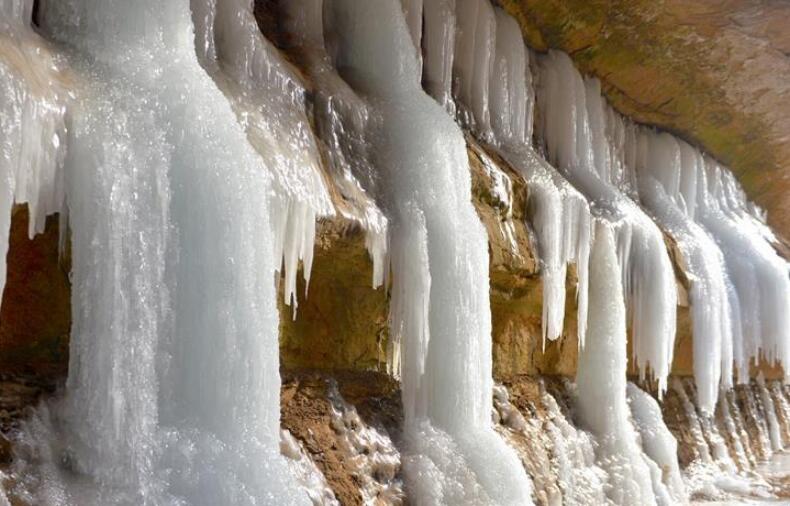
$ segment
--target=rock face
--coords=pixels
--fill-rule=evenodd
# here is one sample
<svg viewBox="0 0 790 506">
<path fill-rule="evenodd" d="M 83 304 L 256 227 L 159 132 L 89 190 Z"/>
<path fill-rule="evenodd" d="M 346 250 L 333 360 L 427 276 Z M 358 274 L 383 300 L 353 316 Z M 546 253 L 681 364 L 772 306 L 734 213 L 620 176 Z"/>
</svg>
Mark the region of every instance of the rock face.
<svg viewBox="0 0 790 506">
<path fill-rule="evenodd" d="M 790 17 L 790 3 L 780 0 L 500 0 L 500 4 L 520 21 L 528 44 L 537 49 L 558 48 L 567 51 L 583 71 L 600 78 L 606 95 L 616 108 L 637 120 L 672 131 L 700 146 L 727 165 L 738 175 L 750 197 L 767 210 L 770 224 L 784 237 L 790 237 L 790 201 L 785 197 L 790 186 L 790 55 L 790 33 L 784 26 Z"/>
<path fill-rule="evenodd" d="M 0 309 L 0 367 L 3 371 L 30 372 L 47 376 L 65 374 L 68 362 L 68 339 L 71 323 L 69 268 L 68 255 L 60 255 L 58 217 L 53 215 L 48 218 L 45 232 L 32 239 L 28 239 L 28 214 L 26 206 L 18 206 L 13 210 L 7 266 L 8 276 Z"/>
</svg>

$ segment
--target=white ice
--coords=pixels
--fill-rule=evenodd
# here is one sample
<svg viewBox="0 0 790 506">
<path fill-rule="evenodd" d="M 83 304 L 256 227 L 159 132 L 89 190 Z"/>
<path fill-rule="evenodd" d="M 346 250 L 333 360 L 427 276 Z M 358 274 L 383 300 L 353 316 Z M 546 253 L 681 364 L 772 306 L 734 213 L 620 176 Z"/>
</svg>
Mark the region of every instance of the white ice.
<svg viewBox="0 0 790 506">
<path fill-rule="evenodd" d="M 43 232 L 47 215 L 60 212 L 65 224 L 64 187 L 62 165 L 66 150 L 65 110 L 68 99 L 68 73 L 63 67 L 59 54 L 32 29 L 33 0 L 1 0 L 0 5 L 0 86 L 3 91 L 0 95 L 0 184 L 0 290 L 1 297 L 6 281 L 6 260 L 13 204 L 27 204 L 29 212 L 29 236 Z"/>
<path fill-rule="evenodd" d="M 461 504 L 474 501 L 500 505 L 531 504 L 531 483 L 515 453 L 498 437 L 491 424 L 492 382 L 491 331 L 488 279 L 488 257 L 486 233 L 471 204 L 471 185 L 467 151 L 462 133 L 439 105 L 420 89 L 421 74 L 399 1 L 395 0 L 333 0 L 327 3 L 336 51 L 335 64 L 346 81 L 370 103 L 370 123 L 367 128 L 378 178 L 377 200 L 389 219 L 393 293 L 391 333 L 401 339 L 401 372 L 407 448 L 404 457 L 406 484 L 416 504 Z"/>
<path fill-rule="evenodd" d="M 65 50 L 79 84 L 69 116 L 68 154 L 63 167 L 73 250 L 73 326 L 71 336 L 69 374 L 63 398 L 38 414 L 20 437 L 35 443 L 37 459 L 19 462 L 40 470 L 48 478 L 43 487 L 29 491 L 37 504 L 251 504 L 262 501 L 280 504 L 309 504 L 308 494 L 297 485 L 279 451 L 279 394 L 278 319 L 273 278 L 278 263 L 270 208 L 274 183 L 261 158 L 253 149 L 227 100 L 197 62 L 189 1 L 49 0 L 39 5 L 43 30 Z"/>
<path fill-rule="evenodd" d="M 637 434 L 630 420 L 630 412 L 626 395 L 627 382 L 626 375 L 626 315 L 613 226 L 604 221 L 597 221 L 591 254 L 590 293 L 590 306 L 587 341 L 579 356 L 576 380 L 578 417 L 582 427 L 590 431 L 597 440 L 596 454 L 597 462 L 607 473 L 606 495 L 616 505 L 650 505 L 663 504 L 657 499 L 663 496 L 654 492 L 654 484 L 660 491 L 661 481 L 656 481 L 638 443 Z"/>
<path fill-rule="evenodd" d="M 228 98 L 245 130 L 249 140 L 263 159 L 266 167 L 272 173 L 275 192 L 271 201 L 271 215 L 275 230 L 275 257 L 283 259 L 285 304 L 296 306 L 296 281 L 298 262 L 302 261 L 305 284 L 309 284 L 315 238 L 315 218 L 334 215 L 334 209 L 322 178 L 320 156 L 305 110 L 305 90 L 295 72 L 270 42 L 263 37 L 253 14 L 253 2 L 249 0 L 190 0 L 196 31 L 196 47 L 199 60 Z"/>
</svg>

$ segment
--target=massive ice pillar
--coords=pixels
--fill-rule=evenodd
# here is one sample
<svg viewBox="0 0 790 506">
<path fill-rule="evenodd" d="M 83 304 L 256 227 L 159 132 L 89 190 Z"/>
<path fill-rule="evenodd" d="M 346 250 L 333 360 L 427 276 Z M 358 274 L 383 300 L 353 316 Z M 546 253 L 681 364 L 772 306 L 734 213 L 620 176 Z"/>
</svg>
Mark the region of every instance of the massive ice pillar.
<svg viewBox="0 0 790 506">
<path fill-rule="evenodd" d="M 408 449 L 405 464 L 407 482 L 418 504 L 459 504 L 476 503 L 506 505 L 531 504 L 529 480 L 514 452 L 500 439 L 491 426 L 492 380 L 491 332 L 488 284 L 488 257 L 486 233 L 472 206 L 470 173 L 463 135 L 451 119 L 420 87 L 420 73 L 409 33 L 398 0 L 331 0 L 328 11 L 337 45 L 336 65 L 341 74 L 372 106 L 368 132 L 379 182 L 377 198 L 391 222 L 390 247 L 393 273 L 392 332 L 402 340 L 401 373 Z"/>
</svg>

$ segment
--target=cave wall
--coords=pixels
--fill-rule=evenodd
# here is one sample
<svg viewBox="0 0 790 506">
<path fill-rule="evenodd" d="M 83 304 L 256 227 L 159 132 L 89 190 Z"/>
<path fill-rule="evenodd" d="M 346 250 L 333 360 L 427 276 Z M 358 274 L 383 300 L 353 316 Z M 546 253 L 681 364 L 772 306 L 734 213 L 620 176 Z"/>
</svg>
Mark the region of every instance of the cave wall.
<svg viewBox="0 0 790 506">
<path fill-rule="evenodd" d="M 626 115 L 679 133 L 728 163 L 740 176 L 751 196 L 767 207 L 771 221 L 784 234 L 790 223 L 785 177 L 790 167 L 790 116 L 785 105 L 790 82 L 776 77 L 790 75 L 790 35 L 772 20 L 790 17 L 790 6 L 770 0 L 707 0 L 654 2 L 646 0 L 498 0 L 521 22 L 527 43 L 538 50 L 556 46 L 569 52 L 583 70 L 601 77 L 607 97 Z M 536 249 L 526 215 L 528 188 L 516 173 L 468 138 L 475 207 L 489 234 L 491 298 L 495 374 L 500 380 L 523 375 L 574 375 L 576 366 L 575 277 L 570 269 L 564 335 L 557 342 L 541 343 L 542 286 Z M 388 296 L 385 289 L 371 287 L 372 265 L 364 246 L 364 231 L 347 219 L 336 217 L 318 222 L 315 257 L 308 295 L 301 279 L 297 312 L 281 303 L 281 362 L 284 370 L 385 371 L 386 367 Z M 27 211 L 20 205 L 13 213 L 7 282 L 0 314 L 0 367 L 63 374 L 66 368 L 70 320 L 68 270 L 68 255 L 59 255 L 57 217 L 50 217 L 46 232 L 30 241 L 27 237 Z M 692 375 L 693 350 L 686 293 L 687 283 L 670 239 L 666 240 L 678 268 L 679 311 L 673 375 Z M 490 157 L 510 180 L 512 205 L 500 201 L 483 157 Z M 255 9 L 264 32 L 275 41 L 282 37 L 272 15 L 276 1 L 258 1 Z M 770 377 L 780 377 L 781 369 L 762 364 L 757 368 Z M 288 55 L 298 68 L 298 55 Z M 329 188 L 338 206 L 338 192 Z"/>
</svg>

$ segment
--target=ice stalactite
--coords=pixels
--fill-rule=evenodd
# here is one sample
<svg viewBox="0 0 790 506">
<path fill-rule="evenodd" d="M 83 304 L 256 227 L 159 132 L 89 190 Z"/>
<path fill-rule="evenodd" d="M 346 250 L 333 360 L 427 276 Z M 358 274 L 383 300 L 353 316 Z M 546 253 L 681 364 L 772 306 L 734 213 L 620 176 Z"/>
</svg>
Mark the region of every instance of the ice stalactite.
<svg viewBox="0 0 790 506">
<path fill-rule="evenodd" d="M 59 56 L 32 28 L 33 0 L 1 0 L 0 5 L 0 84 L 3 90 L 0 103 L 0 199 L 0 297 L 4 289 L 6 277 L 6 260 L 13 205 L 26 203 L 29 210 L 29 237 L 43 231 L 47 214 L 59 212 L 65 224 L 64 188 L 62 166 L 66 150 L 65 107 L 69 96 L 66 72 L 62 67 Z"/>
<path fill-rule="evenodd" d="M 80 83 L 70 113 L 67 157 L 64 168 L 73 247 L 73 322 L 68 380 L 62 400 L 52 403 L 52 424 L 43 408 L 25 433 L 36 441 L 44 461 L 27 462 L 47 473 L 47 485 L 29 492 L 37 504 L 251 504 L 264 499 L 281 504 L 309 504 L 306 492 L 299 490 L 279 452 L 279 398 L 278 319 L 273 276 L 279 260 L 274 252 L 275 234 L 270 212 L 272 179 L 259 155 L 253 150 L 228 101 L 200 66 L 195 53 L 191 15 L 187 0 L 125 2 L 120 0 L 42 1 L 40 11 L 43 31 L 63 46 Z"/>
<path fill-rule="evenodd" d="M 453 91 L 456 100 L 457 110 L 461 123 L 473 130 L 481 139 L 491 140 L 491 114 L 489 103 L 488 87 L 494 68 L 494 52 L 496 41 L 496 19 L 494 8 L 488 0 L 456 0 L 456 22 L 455 45 L 453 60 L 453 74 L 456 79 Z"/>
<path fill-rule="evenodd" d="M 587 289 L 591 222 L 589 206 L 585 198 L 576 190 L 532 148 L 532 129 L 534 109 L 534 94 L 531 84 L 527 50 L 523 42 L 520 29 L 513 18 L 497 7 L 496 12 L 494 69 L 488 87 L 476 92 L 490 95 L 491 120 L 493 127 L 493 143 L 502 155 L 524 178 L 530 190 L 528 203 L 530 220 L 538 238 L 543 286 L 543 337 L 554 340 L 562 334 L 564 322 L 567 266 L 574 263 L 577 274 L 578 338 L 580 346 L 584 346 L 587 320 Z"/>
<path fill-rule="evenodd" d="M 661 231 L 630 197 L 629 175 L 623 168 L 607 129 L 608 109 L 601 96 L 599 83 L 595 80 L 584 80 L 565 53 L 551 51 L 541 58 L 538 91 L 538 103 L 541 114 L 540 135 L 545 143 L 549 158 L 561 171 L 590 201 L 593 215 L 606 220 L 614 226 L 618 257 L 622 267 L 622 284 L 628 309 L 628 319 L 633 341 L 633 357 L 642 375 L 649 369 L 659 384 L 659 393 L 665 390 L 674 348 L 677 297 L 675 277 Z"/>
<path fill-rule="evenodd" d="M 447 111 L 450 115 L 454 116 L 456 111 L 452 88 L 453 72 L 453 63 L 456 39 L 456 0 L 431 0 L 424 3 L 423 32 L 423 81 L 426 92 L 436 99 Z"/>
<path fill-rule="evenodd" d="M 401 369 L 406 447 L 403 457 L 407 488 L 417 504 L 531 504 L 531 483 L 513 450 L 494 431 L 491 420 L 492 390 L 491 322 L 488 295 L 488 257 L 486 235 L 472 205 L 468 157 L 462 133 L 437 103 L 420 89 L 421 74 L 399 1 L 395 0 L 332 0 L 326 5 L 336 49 L 335 63 L 343 78 L 370 103 L 370 122 L 367 128 L 378 182 L 376 197 L 389 218 L 393 281 L 391 332 L 402 339 Z"/>
<path fill-rule="evenodd" d="M 778 360 L 783 364 L 790 363 L 790 287 L 787 262 L 779 257 L 766 238 L 765 225 L 750 209 L 741 188 L 730 172 L 698 152 L 694 152 L 683 161 L 694 166 L 697 174 L 697 220 L 710 231 L 723 252 L 729 276 L 732 282 L 731 299 L 734 327 L 733 353 L 739 382 L 747 382 L 749 377 L 749 364 L 762 358 L 771 363 Z"/>
<path fill-rule="evenodd" d="M 631 150 L 636 151 L 639 195 L 644 206 L 650 210 L 657 222 L 674 240 L 679 250 L 682 267 L 690 282 L 689 298 L 693 325 L 694 373 L 699 407 L 711 415 L 714 411 L 720 387 L 728 388 L 732 386 L 732 322 L 724 258 L 713 238 L 693 219 L 695 209 L 688 204 L 694 201 L 695 181 L 696 174 L 684 172 L 681 147 L 677 140 L 669 134 L 646 131 L 630 142 L 638 144 Z"/>
<path fill-rule="evenodd" d="M 460 121 L 470 128 L 487 147 L 499 153 L 525 180 L 529 188 L 528 212 L 532 226 L 537 235 L 543 285 L 543 337 L 554 340 L 562 334 L 565 314 L 567 266 L 574 263 L 577 273 L 578 337 L 580 345 L 584 344 L 587 304 L 587 286 L 590 233 L 590 212 L 586 199 L 532 148 L 532 128 L 534 108 L 534 94 L 531 83 L 527 49 L 523 42 L 520 29 L 515 20 L 499 8 L 492 8 L 488 0 L 466 0 L 457 3 L 457 27 L 447 26 L 447 20 L 437 15 L 425 15 L 425 62 L 426 88 L 439 102 L 445 104 L 449 93 L 447 86 L 440 86 L 443 80 L 431 76 L 445 76 L 450 63 L 454 62 L 455 100 L 462 112 Z M 431 7 L 445 13 L 453 7 L 440 2 Z"/>
<path fill-rule="evenodd" d="M 374 289 L 386 283 L 388 247 L 387 243 L 388 227 L 387 219 L 371 197 L 375 183 L 367 146 L 364 139 L 364 130 L 368 120 L 368 108 L 366 103 L 340 78 L 332 65 L 324 35 L 323 0 L 307 0 L 303 2 L 288 1 L 281 4 L 283 25 L 291 37 L 291 49 L 297 51 L 306 64 L 309 75 L 316 87 L 313 93 L 312 101 L 316 133 L 325 146 L 323 151 L 331 177 L 343 200 L 338 206 L 337 213 L 360 225 L 366 234 L 366 247 L 373 262 L 372 284 Z"/>
<path fill-rule="evenodd" d="M 299 79 L 277 50 L 261 33 L 253 14 L 252 0 L 190 0 L 196 32 L 196 48 L 199 60 L 228 98 L 245 130 L 249 140 L 273 175 L 274 191 L 271 203 L 271 216 L 275 231 L 275 257 L 282 258 L 285 277 L 284 294 L 286 304 L 296 306 L 296 281 L 298 262 L 302 261 L 305 284 L 309 284 L 314 246 L 316 218 L 335 214 L 322 178 L 319 153 L 305 111 L 305 90 Z"/>
<path fill-rule="evenodd" d="M 587 343 L 580 352 L 577 373 L 577 401 L 578 415 L 583 427 L 591 431 L 598 443 L 596 450 L 597 461 L 607 473 L 608 481 L 606 489 L 608 498 L 616 504 L 656 505 L 658 498 L 670 495 L 660 480 L 654 484 L 655 474 L 648 465 L 637 440 L 637 434 L 632 425 L 626 395 L 627 382 L 626 375 L 626 316 L 614 228 L 604 221 L 597 221 L 591 254 L 590 297 L 591 305 L 589 314 Z M 657 490 L 663 488 L 660 495 L 653 492 L 655 485 Z"/>
</svg>

